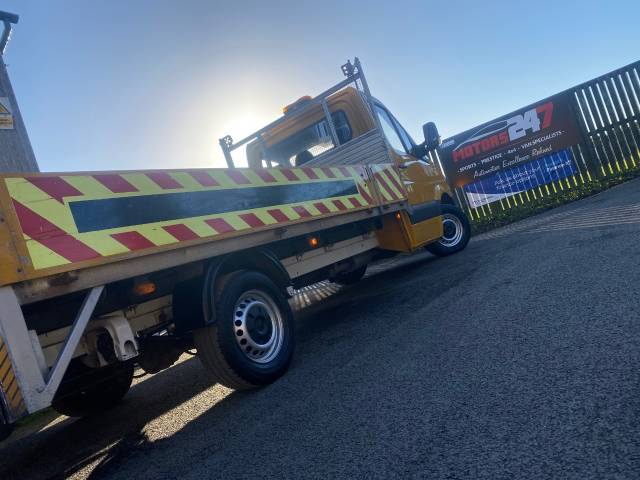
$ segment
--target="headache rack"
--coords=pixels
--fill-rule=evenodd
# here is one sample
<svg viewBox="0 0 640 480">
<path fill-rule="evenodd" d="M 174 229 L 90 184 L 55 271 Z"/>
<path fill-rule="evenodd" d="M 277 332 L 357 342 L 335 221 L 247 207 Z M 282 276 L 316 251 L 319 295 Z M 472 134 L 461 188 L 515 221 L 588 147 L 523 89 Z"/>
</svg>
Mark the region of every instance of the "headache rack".
<svg viewBox="0 0 640 480">
<path fill-rule="evenodd" d="M 300 108 L 305 110 L 314 106 L 320 105 L 323 110 L 325 120 L 329 128 L 329 133 L 335 147 L 305 163 L 305 166 L 326 166 L 333 165 L 378 164 L 392 163 L 388 153 L 388 146 L 380 125 L 379 120 L 375 112 L 374 103 L 359 58 L 355 57 L 354 62 L 349 61 L 340 67 L 346 79 L 340 82 L 316 96 L 305 101 L 304 106 Z M 328 98 L 337 92 L 351 85 L 355 86 L 369 109 L 376 124 L 376 128 L 345 143 L 341 143 L 334 124 L 328 105 Z M 236 149 L 249 143 L 255 141 L 262 145 L 263 151 L 268 150 L 263 135 L 290 119 L 290 115 L 284 115 L 278 119 L 239 141 L 234 142 L 230 134 L 218 140 L 229 168 L 235 168 L 232 153 Z"/>
</svg>

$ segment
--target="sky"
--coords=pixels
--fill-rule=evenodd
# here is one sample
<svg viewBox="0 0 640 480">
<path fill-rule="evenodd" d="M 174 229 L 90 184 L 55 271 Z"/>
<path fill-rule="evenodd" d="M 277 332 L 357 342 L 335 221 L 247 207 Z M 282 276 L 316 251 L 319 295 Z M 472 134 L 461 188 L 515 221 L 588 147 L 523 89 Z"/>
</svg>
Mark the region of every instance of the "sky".
<svg viewBox="0 0 640 480">
<path fill-rule="evenodd" d="M 302 1 L 130 0 L 0 0 L 0 9 L 21 15 L 4 58 L 41 171 L 117 170 L 225 166 L 217 140 L 228 133 L 237 140 L 280 116 L 282 107 L 305 94 L 315 95 L 343 78 L 339 66 L 356 55 L 361 59 L 372 93 L 386 104 L 415 139 L 422 139 L 421 124 L 434 120 L 445 138 L 634 61 L 640 56 L 637 28 L 640 1 L 454 1 Z"/>
</svg>

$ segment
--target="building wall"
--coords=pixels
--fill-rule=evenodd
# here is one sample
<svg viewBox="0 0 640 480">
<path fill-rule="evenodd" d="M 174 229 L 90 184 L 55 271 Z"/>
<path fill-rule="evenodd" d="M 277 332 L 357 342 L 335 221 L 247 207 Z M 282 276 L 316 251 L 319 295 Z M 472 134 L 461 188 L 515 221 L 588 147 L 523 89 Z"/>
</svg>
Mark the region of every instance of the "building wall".
<svg viewBox="0 0 640 480">
<path fill-rule="evenodd" d="M 0 56 L 0 97 L 8 97 L 11 106 L 13 117 L 14 129 L 0 129 L 0 172 L 37 172 L 39 170 L 31 144 L 22 118 L 17 103 L 7 72 L 2 56 Z"/>
</svg>

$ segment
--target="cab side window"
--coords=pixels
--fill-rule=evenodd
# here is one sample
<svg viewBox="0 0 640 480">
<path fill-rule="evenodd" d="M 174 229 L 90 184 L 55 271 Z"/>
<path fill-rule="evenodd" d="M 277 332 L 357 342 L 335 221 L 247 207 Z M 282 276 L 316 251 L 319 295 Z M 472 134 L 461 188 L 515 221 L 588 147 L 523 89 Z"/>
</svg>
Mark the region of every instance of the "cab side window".
<svg viewBox="0 0 640 480">
<path fill-rule="evenodd" d="M 398 154 L 403 155 L 409 154 L 403 143 L 403 142 L 394 126 L 394 122 L 386 110 L 377 104 L 375 106 L 375 110 L 385 135 L 390 145 Z"/>
<path fill-rule="evenodd" d="M 410 154 L 411 149 L 414 143 L 409 135 L 399 122 L 394 116 L 393 118 L 394 124 L 402 140 L 405 147 Z"/>
</svg>

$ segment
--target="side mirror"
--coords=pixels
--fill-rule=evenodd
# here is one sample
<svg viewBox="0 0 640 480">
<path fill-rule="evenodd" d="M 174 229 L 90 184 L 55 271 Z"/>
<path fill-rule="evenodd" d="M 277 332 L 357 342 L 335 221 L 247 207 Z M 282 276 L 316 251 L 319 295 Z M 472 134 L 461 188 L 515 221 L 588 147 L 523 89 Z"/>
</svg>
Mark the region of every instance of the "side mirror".
<svg viewBox="0 0 640 480">
<path fill-rule="evenodd" d="M 429 151 L 433 150 L 439 146 L 441 142 L 441 139 L 437 128 L 434 122 L 428 122 L 423 125 L 423 132 L 425 141 L 424 145 L 426 150 Z"/>
</svg>

